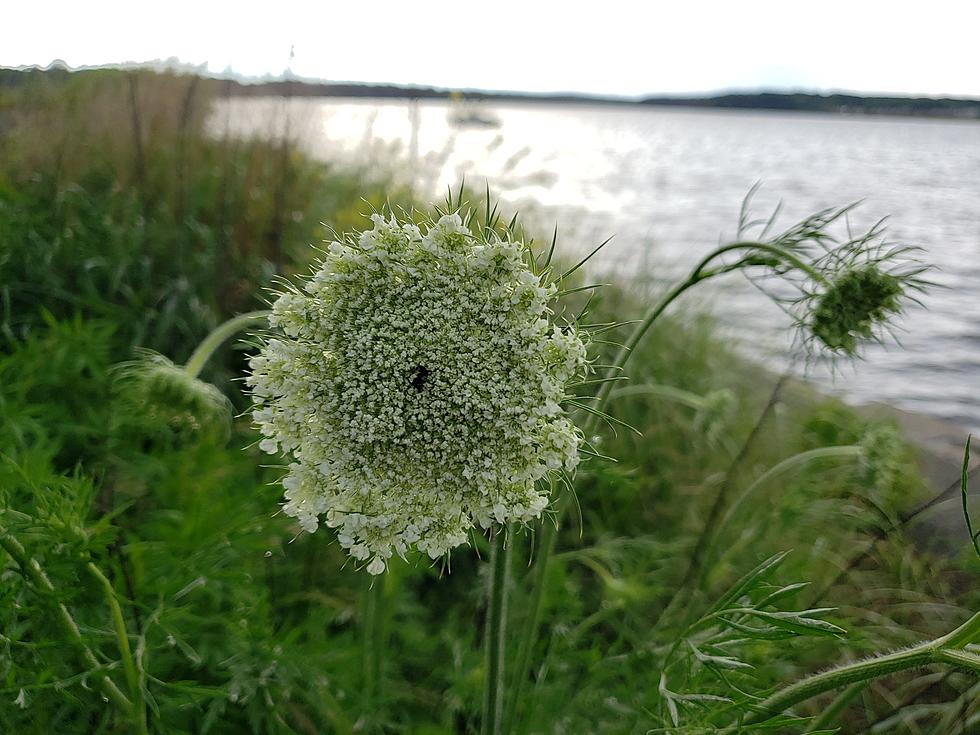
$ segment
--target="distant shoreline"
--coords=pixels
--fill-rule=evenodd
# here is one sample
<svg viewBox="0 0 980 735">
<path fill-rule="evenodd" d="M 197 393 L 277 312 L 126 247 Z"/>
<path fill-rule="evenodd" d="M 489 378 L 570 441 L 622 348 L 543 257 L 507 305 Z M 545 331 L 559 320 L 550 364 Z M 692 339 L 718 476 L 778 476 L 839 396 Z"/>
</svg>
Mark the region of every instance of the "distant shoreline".
<svg viewBox="0 0 980 735">
<path fill-rule="evenodd" d="M 888 97 L 790 92 L 730 93 L 706 96 L 653 96 L 636 99 L 567 93 L 538 94 L 476 90 L 461 90 L 455 93 L 470 101 L 607 105 L 637 107 L 673 107 L 713 109 L 811 112 L 837 114 L 858 114 L 980 120 L 980 99 L 909 97 Z M 454 91 L 435 88 L 386 85 L 316 83 L 297 81 L 276 81 L 256 83 L 233 82 L 229 94 L 233 96 L 328 97 L 375 99 L 449 99 Z"/>
<path fill-rule="evenodd" d="M 819 112 L 879 115 L 891 115 L 980 119 L 980 100 L 922 97 L 871 97 L 847 94 L 817 94 L 806 92 L 741 92 L 704 96 L 655 96 L 636 99 L 570 93 L 536 94 L 517 92 L 491 92 L 483 90 L 459 90 L 465 100 L 504 102 L 532 102 L 542 104 L 572 104 L 611 105 L 635 107 L 695 107 L 744 110 L 777 110 L 797 112 Z M 429 87 L 412 87 L 384 84 L 328 84 L 297 81 L 278 81 L 247 84 L 235 82 L 231 94 L 237 96 L 316 97 L 336 97 L 382 99 L 449 99 L 454 91 Z"/>
<path fill-rule="evenodd" d="M 770 91 L 725 93 L 710 95 L 658 95 L 633 98 L 573 93 L 540 93 L 504 92 L 469 89 L 454 90 L 429 86 L 383 84 L 318 82 L 296 79 L 258 81 L 201 76 L 220 96 L 234 97 L 272 96 L 371 99 L 448 99 L 459 96 L 468 101 L 511 102 L 546 104 L 579 104 L 639 107 L 673 107 L 713 109 L 808 112 L 815 113 L 980 120 L 980 99 L 939 97 L 868 96 L 840 93 L 778 92 Z M 18 69 L 0 68 L 0 87 L 21 87 L 40 80 L 56 83 L 72 76 L 140 71 L 200 76 L 195 72 L 161 69 L 144 66 L 91 68 L 72 71 L 56 64 L 45 69 L 37 68 Z"/>
</svg>

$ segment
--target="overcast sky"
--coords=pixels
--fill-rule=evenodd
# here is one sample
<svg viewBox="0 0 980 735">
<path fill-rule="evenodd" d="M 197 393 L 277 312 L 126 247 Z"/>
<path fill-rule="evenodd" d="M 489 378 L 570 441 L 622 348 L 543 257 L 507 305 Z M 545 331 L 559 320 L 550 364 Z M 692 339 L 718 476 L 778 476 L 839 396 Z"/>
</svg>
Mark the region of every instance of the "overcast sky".
<svg viewBox="0 0 980 735">
<path fill-rule="evenodd" d="M 45 65 L 58 58 L 75 67 L 178 57 L 183 63 L 206 64 L 211 72 L 233 71 L 243 75 L 281 74 L 288 64 L 300 76 L 341 81 L 384 82 L 503 90 L 566 91 L 627 95 L 767 88 L 852 91 L 878 93 L 980 96 L 980 56 L 977 39 L 980 3 L 975 0 L 922 0 L 915 2 L 868 0 L 758 0 L 679 0 L 672 2 L 490 0 L 445 2 L 412 1 L 229 2 L 208 0 L 153 2 L 20 2 L 4 4 L 0 29 L 0 66 Z"/>
</svg>

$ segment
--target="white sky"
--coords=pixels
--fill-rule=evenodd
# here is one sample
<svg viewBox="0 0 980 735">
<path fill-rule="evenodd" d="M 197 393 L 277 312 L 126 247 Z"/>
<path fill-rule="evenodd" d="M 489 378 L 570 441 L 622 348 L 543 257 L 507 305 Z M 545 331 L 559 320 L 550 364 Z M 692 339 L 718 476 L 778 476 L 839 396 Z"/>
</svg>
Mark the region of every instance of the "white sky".
<svg viewBox="0 0 980 735">
<path fill-rule="evenodd" d="M 4 0 L 0 16 L 0 66 L 45 65 L 58 58 L 74 66 L 171 58 L 246 75 L 280 74 L 289 62 L 290 47 L 296 48 L 291 70 L 299 76 L 325 79 L 532 91 L 572 91 L 626 95 L 699 92 L 738 88 L 837 89 L 874 93 L 980 96 L 980 3 L 975 0 L 809 0 L 718 0 L 543 2 L 532 0 L 433 1 L 413 0 L 230 2 L 209 0 L 153 2 Z"/>
</svg>

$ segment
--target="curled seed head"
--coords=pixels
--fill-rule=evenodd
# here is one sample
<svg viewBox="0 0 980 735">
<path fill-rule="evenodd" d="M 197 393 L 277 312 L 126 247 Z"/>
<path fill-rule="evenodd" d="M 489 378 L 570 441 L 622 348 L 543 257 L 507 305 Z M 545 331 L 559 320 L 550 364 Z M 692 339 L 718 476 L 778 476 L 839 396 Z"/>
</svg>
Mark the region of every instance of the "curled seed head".
<svg viewBox="0 0 980 735">
<path fill-rule="evenodd" d="M 855 355 L 859 342 L 873 338 L 877 329 L 885 324 L 889 318 L 901 311 L 901 298 L 904 292 L 901 277 L 885 272 L 874 262 L 857 267 L 847 268 L 833 278 L 824 292 L 818 296 L 811 315 L 810 331 L 828 350 Z"/>
<path fill-rule="evenodd" d="M 148 350 L 141 350 L 136 360 L 117 366 L 113 386 L 116 423 L 121 430 L 132 435 L 178 443 L 195 438 L 205 438 L 224 442 L 229 435 L 232 412 L 230 402 L 216 387 L 191 376 L 186 371 L 163 356 Z"/>
</svg>

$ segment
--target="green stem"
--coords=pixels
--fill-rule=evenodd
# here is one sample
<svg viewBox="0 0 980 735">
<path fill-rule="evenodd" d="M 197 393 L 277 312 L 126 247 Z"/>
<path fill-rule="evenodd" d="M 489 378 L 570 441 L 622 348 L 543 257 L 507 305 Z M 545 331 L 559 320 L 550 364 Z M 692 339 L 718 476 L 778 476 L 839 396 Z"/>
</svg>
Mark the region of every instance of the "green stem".
<svg viewBox="0 0 980 735">
<path fill-rule="evenodd" d="M 625 344 L 620 349 L 608 372 L 607 377 L 614 377 L 624 369 L 631 356 L 634 349 L 653 324 L 664 312 L 671 303 L 687 290 L 704 279 L 693 272 L 690 277 L 677 284 L 672 288 L 644 315 Z M 608 401 L 614 385 L 614 381 L 610 381 L 604 383 L 597 394 L 597 399 L 594 405 L 596 411 L 601 412 Z M 588 419 L 583 430 L 588 438 L 595 430 L 599 416 L 593 414 Z"/>
<path fill-rule="evenodd" d="M 383 712 L 383 696 L 384 684 L 382 668 L 386 649 L 385 641 L 386 637 L 385 623 L 386 619 L 386 586 L 389 580 L 388 574 L 384 574 L 378 578 L 373 593 L 375 600 L 375 611 L 373 625 L 372 661 L 371 659 L 374 699 L 376 716 L 379 720 Z"/>
<path fill-rule="evenodd" d="M 962 649 L 971 644 L 980 642 L 980 612 L 978 612 L 956 629 L 939 640 L 939 644 L 946 648 L 957 649 Z"/>
<path fill-rule="evenodd" d="M 718 248 L 703 259 L 692 272 L 692 277 L 706 278 L 715 274 L 711 273 L 706 274 L 702 272 L 712 260 L 728 252 L 750 249 L 769 253 L 801 270 L 817 282 L 823 285 L 828 283 L 826 277 L 806 262 L 791 252 L 781 247 L 771 244 L 748 241 L 746 242 L 735 242 Z"/>
<path fill-rule="evenodd" d="M 184 368 L 190 376 L 194 378 L 198 377 L 201 371 L 207 362 L 219 347 L 229 338 L 253 322 L 268 317 L 272 312 L 268 310 L 260 310 L 245 313 L 232 318 L 219 325 L 209 334 L 203 340 L 194 351 L 188 360 Z"/>
<path fill-rule="evenodd" d="M 518 703 L 530 672 L 531 659 L 541 615 L 542 597 L 546 582 L 547 566 L 554 546 L 557 529 L 556 521 L 546 519 L 543 524 L 531 576 L 531 586 L 526 615 L 519 640 L 516 659 L 504 715 L 504 733 L 513 732 L 516 723 Z"/>
<path fill-rule="evenodd" d="M 761 723 L 819 694 L 848 685 L 872 680 L 889 674 L 930 664 L 944 664 L 971 671 L 980 677 L 980 657 L 960 650 L 980 637 L 980 613 L 976 613 L 965 623 L 947 635 L 905 650 L 883 655 L 813 675 L 776 692 L 755 706 L 751 715 L 743 724 L 750 725 Z"/>
<path fill-rule="evenodd" d="M 654 323 L 664 312 L 671 303 L 686 291 L 697 284 L 728 272 L 730 270 L 705 270 L 711 261 L 728 252 L 744 249 L 760 250 L 769 253 L 801 270 L 820 283 L 826 283 L 825 277 L 807 263 L 792 253 L 778 246 L 765 243 L 751 242 L 737 242 L 718 248 L 706 256 L 691 272 L 688 277 L 674 286 L 644 315 L 625 344 L 621 348 L 608 372 L 607 377 L 613 377 L 624 369 L 636 346 Z M 598 392 L 594 408 L 598 411 L 602 411 L 609 398 L 614 385 L 613 381 L 607 381 Z M 586 425 L 585 432 L 587 436 L 594 431 L 598 416 L 591 416 Z"/>
<path fill-rule="evenodd" d="M 362 628 L 362 669 L 364 678 L 362 696 L 362 712 L 369 724 L 369 732 L 379 720 L 379 695 L 381 675 L 381 664 L 383 649 L 383 633 L 382 620 L 384 605 L 384 576 L 369 576 L 364 596 Z"/>
<path fill-rule="evenodd" d="M 85 643 L 78 627 L 64 603 L 58 603 L 56 607 L 56 619 L 68 639 L 75 647 L 84 663 L 91 671 L 91 675 L 108 700 L 128 719 L 133 716 L 133 705 L 107 674 L 104 667 Z M 37 561 L 29 556 L 19 541 L 0 527 L 0 545 L 16 562 L 25 576 L 42 592 L 53 596 L 57 591 Z"/>
<path fill-rule="evenodd" d="M 92 562 L 88 562 L 85 567 L 98 581 L 103 590 L 105 598 L 109 607 L 114 626 L 122 664 L 130 695 L 133 704 L 132 713 L 136 728 L 136 732 L 145 735 L 147 729 L 145 701 L 143 697 L 135 662 L 131 649 L 123 614 L 111 582 L 105 576 Z"/>
<path fill-rule="evenodd" d="M 503 714 L 505 687 L 504 664 L 506 643 L 507 589 L 509 581 L 511 546 L 507 541 L 507 529 L 499 526 L 494 532 L 490 556 L 491 573 L 485 645 L 485 668 L 483 716 L 481 730 L 482 735 L 503 735 Z"/>
<path fill-rule="evenodd" d="M 920 646 L 848 665 L 830 671 L 819 673 L 791 685 L 775 693 L 755 706 L 753 714 L 743 723 L 749 725 L 758 724 L 782 713 L 796 705 L 822 693 L 850 684 L 872 680 L 889 674 L 938 662 L 939 658 L 932 642 Z"/>
</svg>

